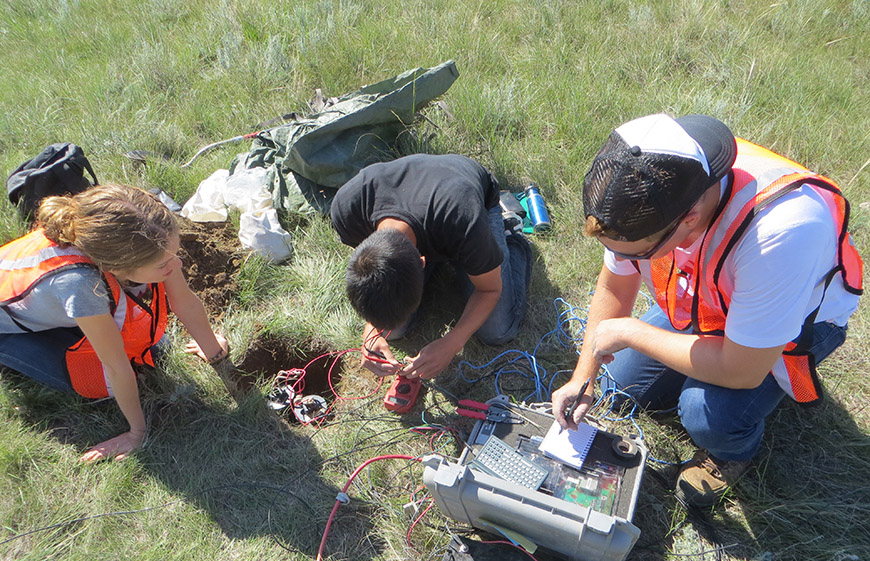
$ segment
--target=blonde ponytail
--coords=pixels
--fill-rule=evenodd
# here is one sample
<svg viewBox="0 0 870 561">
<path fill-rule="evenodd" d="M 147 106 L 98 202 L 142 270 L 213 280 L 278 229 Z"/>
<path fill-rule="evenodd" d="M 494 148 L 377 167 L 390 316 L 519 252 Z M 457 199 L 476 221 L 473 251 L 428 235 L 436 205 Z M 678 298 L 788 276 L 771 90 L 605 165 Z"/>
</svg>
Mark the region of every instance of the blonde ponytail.
<svg viewBox="0 0 870 561">
<path fill-rule="evenodd" d="M 149 264 L 162 255 L 179 231 L 175 216 L 158 200 L 150 194 L 134 187 L 114 184 L 96 186 L 70 197 L 49 197 L 42 201 L 37 216 L 37 225 L 45 229 L 45 235 L 55 243 L 74 246 L 86 254 L 103 270 L 116 272 L 130 270 Z"/>
<path fill-rule="evenodd" d="M 78 204 L 73 197 L 54 196 L 46 198 L 42 201 L 38 210 L 37 221 L 45 231 L 45 235 L 51 240 L 61 245 L 75 245 L 75 226 Z"/>
</svg>

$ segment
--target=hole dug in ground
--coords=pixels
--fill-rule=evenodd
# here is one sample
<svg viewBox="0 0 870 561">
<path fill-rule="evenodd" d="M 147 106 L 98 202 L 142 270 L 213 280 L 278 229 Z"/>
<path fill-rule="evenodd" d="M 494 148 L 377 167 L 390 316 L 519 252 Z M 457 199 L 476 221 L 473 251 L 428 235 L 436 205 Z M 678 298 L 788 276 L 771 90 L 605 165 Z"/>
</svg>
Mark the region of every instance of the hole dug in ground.
<svg viewBox="0 0 870 561">
<path fill-rule="evenodd" d="M 330 385 L 330 379 L 333 386 L 337 385 L 341 378 L 342 358 L 330 354 L 330 350 L 310 341 L 299 346 L 272 336 L 253 341 L 236 367 L 239 376 L 244 377 L 249 386 L 255 381 L 267 381 L 273 386 L 268 398 L 270 406 L 277 410 L 294 412 L 288 417 L 294 417 L 303 422 L 308 422 L 324 412 L 335 398 Z"/>
<path fill-rule="evenodd" d="M 293 342 L 273 336 L 266 336 L 252 342 L 239 363 L 235 365 L 228 359 L 213 366 L 233 397 L 239 399 L 258 383 L 267 382 L 273 386 L 289 386 L 297 397 L 320 396 L 318 400 L 325 408 L 335 399 L 328 378 L 331 369 L 332 385 L 337 385 L 340 380 L 342 363 L 341 359 L 328 354 L 330 350 L 321 343 L 311 341 Z M 238 273 L 246 252 L 241 246 L 233 227 L 228 223 L 198 223 L 179 218 L 181 248 L 178 254 L 185 266 L 185 274 L 190 287 L 203 303 L 212 322 L 219 320 L 239 291 Z M 287 407 L 288 412 L 296 408 Z"/>
</svg>

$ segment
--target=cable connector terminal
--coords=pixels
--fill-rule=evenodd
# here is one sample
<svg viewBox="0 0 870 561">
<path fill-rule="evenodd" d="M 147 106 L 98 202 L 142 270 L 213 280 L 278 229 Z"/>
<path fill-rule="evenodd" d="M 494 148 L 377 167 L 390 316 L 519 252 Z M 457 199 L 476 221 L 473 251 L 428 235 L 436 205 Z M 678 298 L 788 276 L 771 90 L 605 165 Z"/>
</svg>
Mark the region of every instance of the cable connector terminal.
<svg viewBox="0 0 870 561">
<path fill-rule="evenodd" d="M 402 508 L 405 515 L 412 519 L 416 518 L 419 512 L 419 508 L 417 502 L 409 502 L 404 504 Z"/>
</svg>

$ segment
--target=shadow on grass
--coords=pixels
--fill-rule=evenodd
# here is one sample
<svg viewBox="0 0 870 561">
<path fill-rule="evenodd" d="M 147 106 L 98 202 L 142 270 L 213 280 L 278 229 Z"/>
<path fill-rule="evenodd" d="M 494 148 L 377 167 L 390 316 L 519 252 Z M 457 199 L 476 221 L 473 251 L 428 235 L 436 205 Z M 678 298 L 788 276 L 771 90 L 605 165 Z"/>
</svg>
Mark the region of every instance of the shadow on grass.
<svg viewBox="0 0 870 561">
<path fill-rule="evenodd" d="M 778 559 L 826 559 L 853 560 L 870 558 L 870 464 L 870 439 L 856 423 L 852 415 L 837 398 L 829 395 L 818 407 L 806 408 L 787 400 L 769 417 L 763 446 L 748 475 L 736 488 L 736 501 L 743 506 L 743 513 L 761 552 L 776 552 Z M 856 367 L 856 372 L 866 372 L 866 368 Z"/>
<path fill-rule="evenodd" d="M 167 382 L 158 371 L 141 391 L 143 406 L 150 426 L 148 438 L 136 457 L 152 481 L 205 513 L 227 538 L 237 541 L 266 535 L 287 552 L 297 552 L 313 558 L 317 552 L 327 519 L 339 489 L 320 476 L 324 460 L 311 441 L 311 429 L 290 424 L 266 408 L 258 393 L 254 391 L 233 409 L 197 400 L 192 386 L 165 387 Z M 3 371 L 2 384 L 24 421 L 81 451 L 119 432 L 126 424 L 113 400 L 89 402 L 76 396 L 54 392 L 15 374 Z M 372 535 L 371 508 L 361 501 L 355 501 L 340 508 L 327 540 L 325 554 L 361 560 L 377 557 L 384 544 Z M 199 529 L 191 529 L 191 540 L 200 540 Z"/>
<path fill-rule="evenodd" d="M 629 558 L 636 560 L 666 559 L 675 554 L 700 559 L 860 559 L 870 556 L 870 505 L 868 438 L 838 401 L 829 399 L 819 408 L 806 410 L 786 401 L 770 416 L 761 454 L 724 504 L 713 511 L 687 513 L 672 497 L 677 468 L 648 465 L 634 519 L 642 534 Z M 235 409 L 199 401 L 193 391 L 156 377 L 154 388 L 143 391 L 143 401 L 152 426 L 147 444 L 139 454 L 143 467 L 152 478 L 206 513 L 228 539 L 267 536 L 284 548 L 313 558 L 338 489 L 321 476 L 324 466 L 335 464 L 334 458 L 324 458 L 310 439 L 319 432 L 286 423 L 266 410 L 256 398 L 244 401 Z M 3 382 L 20 406 L 22 416 L 30 425 L 82 450 L 116 433 L 124 422 L 113 402 L 86 403 L 73 396 L 64 396 L 3 373 Z M 529 316 L 516 342 L 502 347 L 488 347 L 471 341 L 461 357 L 481 365 L 509 348 L 532 352 L 540 338 L 555 327 L 556 315 L 551 304 L 560 293 L 547 279 L 546 269 L 538 262 L 534 271 Z M 361 560 L 377 557 L 386 549 L 374 530 L 378 506 L 358 500 L 342 506 L 327 542 L 326 552 Z M 458 318 L 464 303 L 454 283 L 452 271 L 448 268 L 435 276 L 423 303 L 421 324 L 409 338 L 393 345 L 411 355 Z M 453 396 L 483 401 L 496 395 L 487 371 L 479 372 L 485 383 L 468 383 L 456 375 L 456 363 L 436 382 Z M 366 426 L 371 420 L 360 418 L 352 449 L 368 454 L 371 441 L 377 449 L 399 442 Z M 540 347 L 538 356 L 551 374 L 559 368 L 571 368 L 576 358 L 572 351 L 552 343 Z M 534 388 L 530 379 L 518 374 L 502 379 L 501 390 L 523 400 Z M 450 423 L 469 431 L 474 421 L 459 417 L 446 405 L 427 413 L 427 421 Z M 419 421 L 420 404 L 409 415 L 388 421 L 399 425 L 396 435 Z M 378 491 L 387 498 L 397 496 L 406 488 L 391 481 Z M 647 430 L 647 439 L 667 447 L 667 433 Z M 680 424 L 673 418 L 656 421 L 664 426 Z M 667 459 L 679 459 L 679 449 Z"/>
<path fill-rule="evenodd" d="M 819 407 L 805 409 L 787 398 L 768 419 L 762 447 L 749 469 L 720 504 L 711 509 L 688 509 L 677 502 L 673 494 L 679 467 L 648 462 L 634 520 L 642 535 L 629 557 L 634 560 L 668 559 L 675 554 L 699 559 L 783 559 L 796 561 L 809 559 L 854 560 L 869 558 L 870 552 L 870 487 L 866 483 L 870 478 L 870 440 L 840 403 L 829 396 Z M 680 459 L 680 442 L 691 443 L 676 414 L 654 418 L 659 428 L 644 427 L 648 445 L 655 445 L 661 455 L 673 461 Z"/>
</svg>

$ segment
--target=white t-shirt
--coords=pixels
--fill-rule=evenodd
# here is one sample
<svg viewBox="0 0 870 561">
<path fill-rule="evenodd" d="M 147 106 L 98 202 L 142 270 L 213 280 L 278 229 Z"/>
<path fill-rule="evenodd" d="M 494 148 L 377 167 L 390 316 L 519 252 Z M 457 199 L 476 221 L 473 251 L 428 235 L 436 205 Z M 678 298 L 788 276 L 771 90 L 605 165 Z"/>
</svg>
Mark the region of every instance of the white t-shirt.
<svg viewBox="0 0 870 561">
<path fill-rule="evenodd" d="M 752 222 L 738 244 L 726 259 L 720 279 L 724 291 L 732 294 L 726 321 L 725 335 L 740 345 L 755 348 L 768 348 L 782 345 L 796 338 L 806 317 L 815 309 L 822 297 L 825 276 L 837 263 L 837 232 L 825 202 L 811 187 L 805 185 L 763 210 Z M 837 275 L 826 292 L 816 322 L 830 322 L 843 327 L 858 306 L 858 296 L 845 291 L 841 276 Z M 611 272 L 620 275 L 638 274 L 632 262 L 620 258 L 605 248 L 604 263 Z M 700 245 L 700 238 L 691 247 L 676 251 L 677 265 L 693 259 Z M 644 277 L 644 281 L 652 292 L 652 280 Z"/>
</svg>

